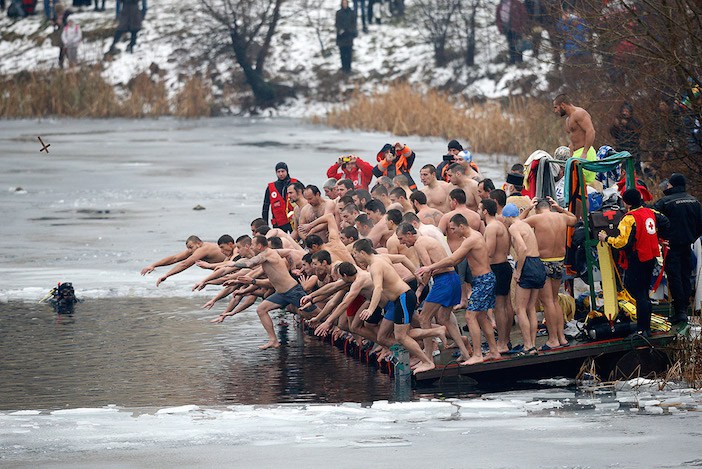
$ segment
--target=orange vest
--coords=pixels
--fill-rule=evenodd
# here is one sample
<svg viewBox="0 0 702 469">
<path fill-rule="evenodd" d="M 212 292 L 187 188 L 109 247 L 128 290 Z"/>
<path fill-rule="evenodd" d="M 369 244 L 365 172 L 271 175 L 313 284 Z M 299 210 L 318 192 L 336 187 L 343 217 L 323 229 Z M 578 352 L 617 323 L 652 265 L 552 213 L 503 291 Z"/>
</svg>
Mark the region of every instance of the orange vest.
<svg viewBox="0 0 702 469">
<path fill-rule="evenodd" d="M 283 195 L 279 193 L 274 180 L 274 182 L 269 183 L 268 187 L 270 200 L 272 223 L 273 227 L 279 227 L 290 223 L 290 217 L 287 215 L 293 211 L 293 207 L 288 198 L 287 193 Z M 295 178 L 290 178 L 290 184 L 297 182 Z"/>
</svg>

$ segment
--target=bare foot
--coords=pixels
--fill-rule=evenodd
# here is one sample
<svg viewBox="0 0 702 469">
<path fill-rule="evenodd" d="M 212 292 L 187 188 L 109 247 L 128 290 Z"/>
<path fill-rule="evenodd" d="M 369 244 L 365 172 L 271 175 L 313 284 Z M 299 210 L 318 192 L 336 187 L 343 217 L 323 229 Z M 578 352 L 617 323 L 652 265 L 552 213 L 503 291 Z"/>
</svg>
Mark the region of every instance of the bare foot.
<svg viewBox="0 0 702 469">
<path fill-rule="evenodd" d="M 475 364 L 482 363 L 484 360 L 482 356 L 472 356 L 472 357 L 465 361 L 466 362 L 461 363 L 461 365 L 470 365 Z"/>
<path fill-rule="evenodd" d="M 435 364 L 433 362 L 431 363 L 427 363 L 423 362 L 413 369 L 413 373 L 415 374 L 430 370 L 435 368 Z"/>
<path fill-rule="evenodd" d="M 490 352 L 484 357 L 488 360 L 500 359 L 501 358 L 501 354 L 499 352 L 495 352 L 495 353 Z"/>
<path fill-rule="evenodd" d="M 410 360 L 410 367 L 413 368 L 422 362 L 421 361 L 421 360 L 415 357 L 411 357 Z"/>
<path fill-rule="evenodd" d="M 259 349 L 264 350 L 270 348 L 279 348 L 280 346 L 280 342 L 276 340 L 274 341 L 270 340 L 265 344 L 261 346 L 258 347 Z"/>
</svg>

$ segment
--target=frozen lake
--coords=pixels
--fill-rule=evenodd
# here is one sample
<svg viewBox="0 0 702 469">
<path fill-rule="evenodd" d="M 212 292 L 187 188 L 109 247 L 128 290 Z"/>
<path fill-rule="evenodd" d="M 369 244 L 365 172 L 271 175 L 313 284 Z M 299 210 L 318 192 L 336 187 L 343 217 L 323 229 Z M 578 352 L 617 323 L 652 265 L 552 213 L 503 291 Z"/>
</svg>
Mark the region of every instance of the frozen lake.
<svg viewBox="0 0 702 469">
<path fill-rule="evenodd" d="M 200 466 L 208 464 L 248 467 L 388 466 L 489 467 L 684 467 L 702 464 L 698 443 L 702 397 L 694 391 L 672 387 L 659 390 L 656 386 L 582 391 L 557 380 L 555 387 L 490 394 L 419 392 L 401 398 L 394 393 L 392 381 L 302 334 L 292 325 L 278 325 L 288 341 L 279 351 L 258 352 L 264 334 L 255 315 L 242 314 L 218 326 L 208 323 L 225 305 L 207 311 L 199 308 L 217 289 L 191 293 L 190 288 L 204 273 L 195 267 L 155 287 L 157 275 L 139 276 L 141 267 L 182 249 L 190 233 L 212 242 L 225 232 L 234 236 L 249 232 L 249 221 L 259 216 L 265 184 L 274 178 L 274 164 L 287 161 L 291 175 L 308 184 L 322 185 L 326 168 L 342 153 L 354 153 L 370 161 L 383 144 L 397 139 L 383 134 L 338 131 L 293 120 L 227 119 L 196 120 L 71 120 L 3 121 L 0 130 L 2 245 L 0 261 L 0 463 L 4 466 Z M 36 303 L 58 282 L 72 281 L 82 302 L 73 316 L 57 318 L 48 306 Z M 414 174 L 425 163 L 438 163 L 447 145 L 443 140 L 403 138 L 418 154 Z M 483 173 L 501 183 L 511 158 L 476 155 Z M 39 152 L 38 135 L 50 145 L 48 155 Z"/>
</svg>

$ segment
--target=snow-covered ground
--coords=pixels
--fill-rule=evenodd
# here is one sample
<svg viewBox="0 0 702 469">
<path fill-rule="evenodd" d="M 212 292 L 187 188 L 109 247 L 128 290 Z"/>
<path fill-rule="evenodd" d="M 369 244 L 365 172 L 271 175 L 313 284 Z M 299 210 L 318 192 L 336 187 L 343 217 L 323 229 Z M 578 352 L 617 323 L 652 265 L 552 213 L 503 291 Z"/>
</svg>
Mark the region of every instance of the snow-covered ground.
<svg viewBox="0 0 702 469">
<path fill-rule="evenodd" d="M 520 79 L 526 76 L 534 78 L 533 90 L 546 90 L 546 76 L 552 65 L 537 60 L 525 52 L 525 65 L 506 65 L 500 58 L 506 51 L 506 41 L 494 25 L 494 0 L 486 1 L 478 20 L 485 25 L 478 30 L 476 66 L 464 67 L 460 50 L 464 43 L 462 19 L 458 18 L 447 49 L 457 57 L 445 67 L 437 68 L 434 63 L 432 48 L 423 38 L 410 0 L 406 1 L 408 8 L 406 23 L 371 25 L 367 34 L 360 31 L 354 46 L 354 75 L 344 79 L 338 75 L 340 63 L 335 41 L 334 16 L 339 3 L 335 0 L 286 2 L 278 33 L 274 39 L 266 70 L 278 82 L 306 90 L 281 110 L 282 114 L 293 116 L 319 114 L 340 100 L 343 93 L 356 88 L 364 92 L 382 90 L 391 80 L 402 79 L 419 86 L 460 89 L 465 96 L 500 97 L 524 91 L 518 85 Z M 86 38 L 80 49 L 80 61 L 87 66 L 102 62 L 104 79 L 120 88 L 136 75 L 158 67 L 171 95 L 179 90 L 187 77 L 197 74 L 208 78 L 213 84 L 213 96 L 220 96 L 223 85 L 243 78 L 231 50 L 227 32 L 210 17 L 200 3 L 184 0 L 151 1 L 134 54 L 121 53 L 112 61 L 103 61 L 103 55 L 109 48 L 115 17 L 113 7 L 104 12 L 95 12 L 90 8 L 77 12 L 73 18 L 80 23 Z M 58 48 L 52 46 L 48 38 L 52 28 L 44 19 L 41 2 L 36 16 L 14 21 L 2 14 L 0 18 L 0 76 L 25 70 L 45 70 L 57 67 Z M 331 89 L 325 93 L 316 93 L 320 87 Z M 309 5 L 309 15 L 303 13 L 303 5 Z M 334 81 L 339 81 L 337 90 Z"/>
</svg>

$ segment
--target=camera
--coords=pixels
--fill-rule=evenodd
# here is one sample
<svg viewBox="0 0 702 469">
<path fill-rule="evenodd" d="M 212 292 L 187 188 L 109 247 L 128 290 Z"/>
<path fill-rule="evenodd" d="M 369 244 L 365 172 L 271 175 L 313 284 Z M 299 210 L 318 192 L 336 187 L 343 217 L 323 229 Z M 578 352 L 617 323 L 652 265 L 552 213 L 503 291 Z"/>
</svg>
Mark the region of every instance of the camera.
<svg viewBox="0 0 702 469">
<path fill-rule="evenodd" d="M 446 162 L 452 162 L 454 158 L 454 156 L 450 154 L 446 154 L 442 156 L 443 161 Z"/>
<path fill-rule="evenodd" d="M 342 156 L 340 159 L 341 163 L 349 163 L 351 161 L 351 157 L 349 156 Z"/>
</svg>

